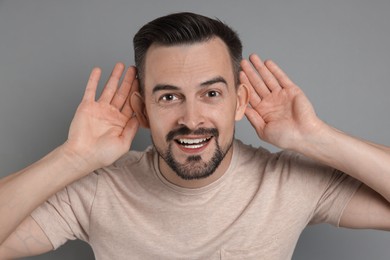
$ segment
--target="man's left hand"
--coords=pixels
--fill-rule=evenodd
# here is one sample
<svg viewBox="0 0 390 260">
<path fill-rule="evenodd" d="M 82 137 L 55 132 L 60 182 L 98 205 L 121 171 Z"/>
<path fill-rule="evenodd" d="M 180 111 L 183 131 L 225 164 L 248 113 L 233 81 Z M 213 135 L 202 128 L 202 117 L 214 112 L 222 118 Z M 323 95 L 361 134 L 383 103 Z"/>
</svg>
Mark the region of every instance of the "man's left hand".
<svg viewBox="0 0 390 260">
<path fill-rule="evenodd" d="M 257 55 L 253 54 L 248 60 L 243 60 L 241 64 L 243 70 L 240 75 L 240 79 L 241 83 L 247 85 L 250 90 L 250 98 L 249 102 L 250 106 L 247 107 L 245 114 L 261 139 L 272 144 L 285 149 L 294 149 L 304 138 L 320 129 L 323 124 L 316 115 L 314 110 L 310 102 L 300 88 L 292 82 L 284 72 L 272 61 L 267 61 L 263 62 Z"/>
</svg>

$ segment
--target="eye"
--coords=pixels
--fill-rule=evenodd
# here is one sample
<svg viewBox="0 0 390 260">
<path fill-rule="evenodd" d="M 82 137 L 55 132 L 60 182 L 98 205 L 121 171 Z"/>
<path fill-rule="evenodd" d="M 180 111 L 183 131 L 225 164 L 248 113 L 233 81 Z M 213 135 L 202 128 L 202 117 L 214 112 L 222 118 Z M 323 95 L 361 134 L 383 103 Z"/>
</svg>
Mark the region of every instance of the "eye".
<svg viewBox="0 0 390 260">
<path fill-rule="evenodd" d="M 160 97 L 159 100 L 164 102 L 168 102 L 177 100 L 179 98 L 176 95 L 172 94 L 168 94 L 170 93 L 166 94 L 165 94 Z"/>
<path fill-rule="evenodd" d="M 220 93 L 214 90 L 210 90 L 212 91 L 208 91 L 206 94 L 207 97 L 217 97 L 221 95 Z"/>
</svg>

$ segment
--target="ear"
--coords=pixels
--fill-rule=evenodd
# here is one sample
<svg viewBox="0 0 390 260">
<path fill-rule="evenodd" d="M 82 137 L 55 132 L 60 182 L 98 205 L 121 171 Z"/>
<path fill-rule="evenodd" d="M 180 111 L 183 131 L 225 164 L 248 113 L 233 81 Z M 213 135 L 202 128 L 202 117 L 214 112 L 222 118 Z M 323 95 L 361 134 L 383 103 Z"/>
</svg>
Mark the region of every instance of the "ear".
<svg viewBox="0 0 390 260">
<path fill-rule="evenodd" d="M 140 123 L 141 126 L 145 128 L 149 128 L 149 120 L 147 115 L 146 110 L 144 99 L 142 96 L 139 92 L 136 91 L 132 93 L 130 103 L 133 110 L 136 115 L 137 118 Z"/>
<path fill-rule="evenodd" d="M 241 84 L 238 86 L 237 93 L 237 104 L 236 109 L 235 120 L 238 121 L 242 119 L 245 113 L 246 108 L 249 102 L 249 89 L 245 84 Z"/>
</svg>

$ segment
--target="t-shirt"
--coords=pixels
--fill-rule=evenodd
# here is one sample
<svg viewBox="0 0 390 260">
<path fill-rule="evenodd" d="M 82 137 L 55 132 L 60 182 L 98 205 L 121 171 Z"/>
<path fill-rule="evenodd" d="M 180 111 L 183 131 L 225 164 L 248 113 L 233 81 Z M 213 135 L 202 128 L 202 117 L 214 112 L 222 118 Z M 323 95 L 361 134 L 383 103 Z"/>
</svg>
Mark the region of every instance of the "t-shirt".
<svg viewBox="0 0 390 260">
<path fill-rule="evenodd" d="M 130 151 L 111 166 L 99 169 L 62 190 L 33 212 L 32 216 L 41 227 L 56 249 L 70 239 L 80 239 L 89 243 L 93 249 L 96 259 L 287 259 L 291 258 L 298 239 L 304 228 L 309 224 L 326 222 L 337 226 L 345 207 L 360 184 L 357 180 L 329 167 L 317 163 L 293 152 L 286 151 L 271 153 L 262 148 L 254 148 L 235 140 L 233 147 L 233 156 L 228 169 L 224 175 L 214 182 L 202 188 L 188 189 L 174 185 L 164 178 L 158 169 L 158 156 L 153 146 L 142 152 Z"/>
</svg>

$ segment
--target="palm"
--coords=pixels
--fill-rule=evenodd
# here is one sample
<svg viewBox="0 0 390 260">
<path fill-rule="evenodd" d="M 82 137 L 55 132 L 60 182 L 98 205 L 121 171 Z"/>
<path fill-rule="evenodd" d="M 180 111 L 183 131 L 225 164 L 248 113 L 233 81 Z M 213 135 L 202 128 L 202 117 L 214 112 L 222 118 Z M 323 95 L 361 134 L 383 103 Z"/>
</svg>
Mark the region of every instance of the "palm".
<svg viewBox="0 0 390 260">
<path fill-rule="evenodd" d="M 112 74 L 98 101 L 95 101 L 95 96 L 97 84 L 100 76 L 100 70 L 96 70 L 92 72 L 84 97 L 78 108 L 70 128 L 67 144 L 75 151 L 97 167 L 105 166 L 113 162 L 129 149 L 133 138 L 138 128 L 138 122 L 136 118 L 132 117 L 133 112 L 129 102 L 129 97 L 132 92 L 137 90 L 137 82 L 135 78 L 135 71 L 132 67 L 126 74 L 121 87 L 117 89 L 118 82 L 124 68 L 120 63 L 114 69 Z"/>
<path fill-rule="evenodd" d="M 252 56 L 251 60 L 257 72 L 245 60 L 242 65 L 244 71 L 241 75 L 241 82 L 250 87 L 250 105 L 252 106 L 247 108 L 246 115 L 261 139 L 280 147 L 285 148 L 291 148 L 299 139 L 303 137 L 311 131 L 315 131 L 316 126 L 319 121 L 315 114 L 314 109 L 302 91 L 293 83 L 288 78 L 274 63 L 269 63 L 268 67 L 256 56 Z"/>
</svg>

